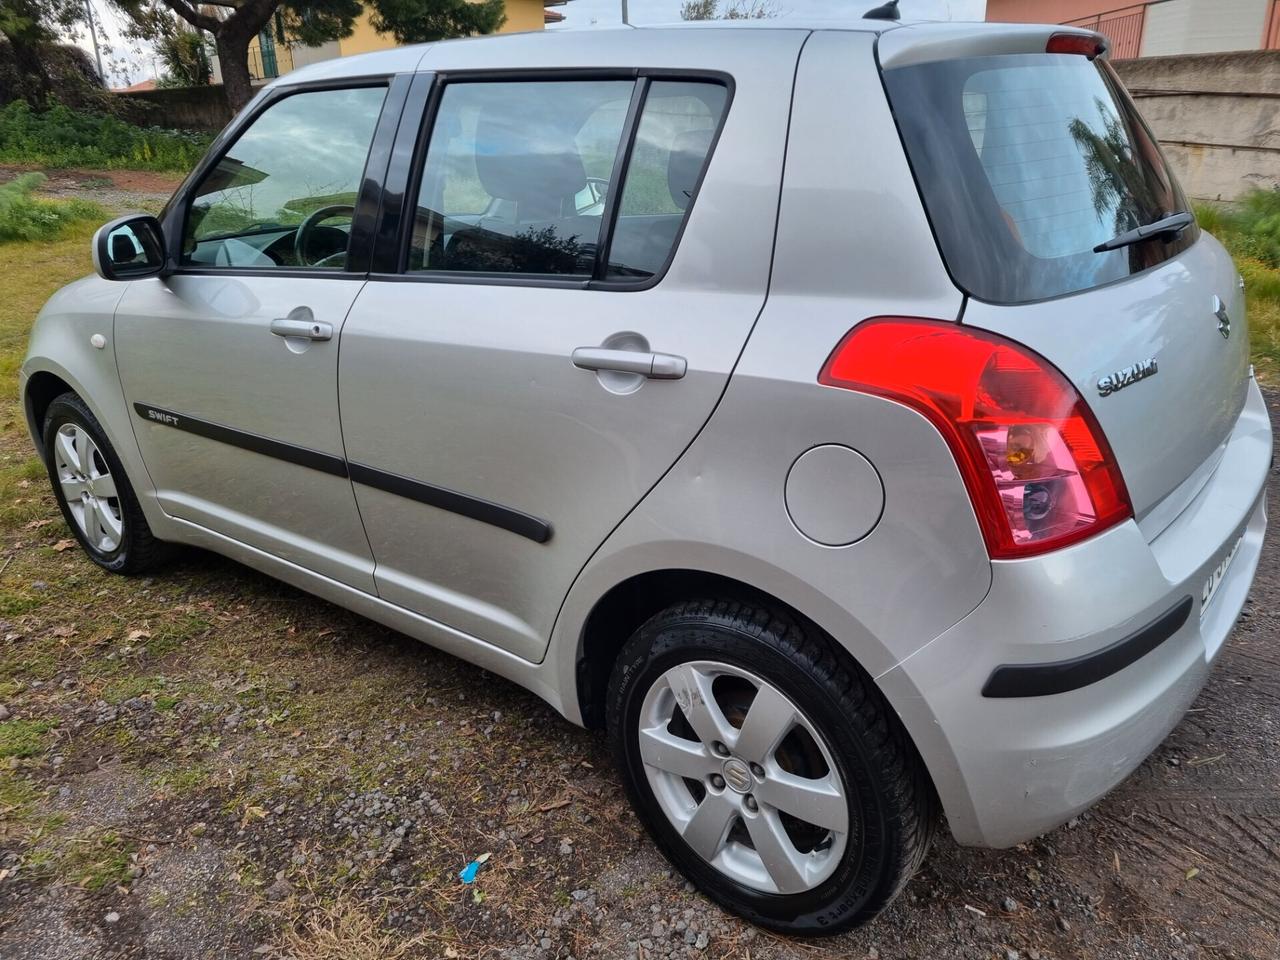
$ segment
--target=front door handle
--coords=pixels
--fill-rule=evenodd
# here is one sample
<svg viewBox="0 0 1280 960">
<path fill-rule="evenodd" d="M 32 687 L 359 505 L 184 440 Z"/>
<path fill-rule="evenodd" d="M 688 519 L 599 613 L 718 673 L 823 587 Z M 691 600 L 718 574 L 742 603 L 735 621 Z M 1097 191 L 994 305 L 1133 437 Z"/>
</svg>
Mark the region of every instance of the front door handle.
<svg viewBox="0 0 1280 960">
<path fill-rule="evenodd" d="M 332 339 L 333 329 L 331 324 L 315 320 L 308 308 L 299 308 L 290 312 L 289 316 L 272 320 L 270 324 L 270 333 L 285 338 L 300 338 L 315 341 L 328 341 Z"/>
<path fill-rule="evenodd" d="M 573 364 L 580 369 L 599 372 L 608 371 L 635 374 L 651 379 L 664 380 L 681 380 L 687 372 L 687 362 L 685 358 L 669 354 L 591 347 L 582 347 L 574 350 L 572 356 Z"/>
</svg>

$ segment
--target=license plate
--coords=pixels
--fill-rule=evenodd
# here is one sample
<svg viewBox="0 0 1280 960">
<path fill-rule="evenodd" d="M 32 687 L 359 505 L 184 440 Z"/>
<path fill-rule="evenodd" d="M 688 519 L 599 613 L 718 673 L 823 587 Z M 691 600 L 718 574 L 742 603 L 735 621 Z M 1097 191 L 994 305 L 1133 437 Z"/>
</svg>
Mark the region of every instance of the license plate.
<svg viewBox="0 0 1280 960">
<path fill-rule="evenodd" d="M 1204 583 L 1200 611 L 1202 618 L 1217 593 L 1242 545 L 1244 537 L 1242 533 L 1229 551 L 1212 571 Z"/>
</svg>

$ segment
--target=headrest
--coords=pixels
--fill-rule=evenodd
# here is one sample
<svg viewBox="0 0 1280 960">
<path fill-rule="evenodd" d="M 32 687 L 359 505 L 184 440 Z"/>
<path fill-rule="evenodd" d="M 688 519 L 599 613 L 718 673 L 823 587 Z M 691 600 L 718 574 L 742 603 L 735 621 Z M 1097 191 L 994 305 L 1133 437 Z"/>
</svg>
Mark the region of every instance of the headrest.
<svg viewBox="0 0 1280 960">
<path fill-rule="evenodd" d="M 714 136 L 714 128 L 708 128 L 687 131 L 676 136 L 673 141 L 668 163 L 668 186 L 673 200 L 680 209 L 686 209 L 690 203 Z"/>
<path fill-rule="evenodd" d="M 521 117 L 519 128 L 513 127 L 501 117 L 481 117 L 477 129 L 476 158 L 477 172 L 482 185 L 491 196 L 520 204 L 551 205 L 580 192 L 587 184 L 586 172 L 572 135 L 558 126 L 551 117 Z"/>
</svg>

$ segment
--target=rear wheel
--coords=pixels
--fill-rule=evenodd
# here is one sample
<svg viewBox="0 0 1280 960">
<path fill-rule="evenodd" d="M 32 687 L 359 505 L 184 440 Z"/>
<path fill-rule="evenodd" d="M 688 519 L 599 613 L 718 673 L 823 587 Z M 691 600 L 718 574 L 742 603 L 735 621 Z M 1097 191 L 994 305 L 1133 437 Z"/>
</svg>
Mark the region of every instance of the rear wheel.
<svg viewBox="0 0 1280 960">
<path fill-rule="evenodd" d="M 869 920 L 895 896 L 924 859 L 935 820 L 933 798 L 920 761 L 878 691 L 822 637 L 812 636 L 792 619 L 769 610 L 731 602 L 699 601 L 678 605 L 650 619 L 628 642 L 614 671 L 609 694 L 609 736 L 629 794 L 647 828 L 669 859 L 713 900 L 759 924 L 794 934 L 834 933 Z"/>
<path fill-rule="evenodd" d="M 104 569 L 121 574 L 137 574 L 152 568 L 165 557 L 167 545 L 154 538 L 121 463 L 95 416 L 75 393 L 67 393 L 53 399 L 46 414 L 43 434 L 46 465 L 55 495 L 69 528 L 87 554 Z"/>
</svg>

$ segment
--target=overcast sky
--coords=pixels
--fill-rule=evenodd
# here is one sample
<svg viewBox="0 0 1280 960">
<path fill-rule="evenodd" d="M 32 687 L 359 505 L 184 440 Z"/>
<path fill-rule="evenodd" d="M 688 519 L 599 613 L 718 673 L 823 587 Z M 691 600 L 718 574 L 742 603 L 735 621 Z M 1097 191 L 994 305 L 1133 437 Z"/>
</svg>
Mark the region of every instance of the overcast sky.
<svg viewBox="0 0 1280 960">
<path fill-rule="evenodd" d="M 111 86 L 122 86 L 155 76 L 158 68 L 150 45 L 123 40 L 120 21 L 104 0 L 91 0 L 95 12 L 107 34 L 111 56 L 104 50 L 103 59 Z M 881 0 L 771 0 L 781 18 L 795 17 L 856 18 Z M 901 0 L 900 9 L 905 19 L 926 19 L 983 20 L 987 0 Z M 565 28 L 584 28 L 594 24 L 607 25 L 621 22 L 621 0 L 573 0 L 557 10 L 566 15 Z M 629 0 L 631 22 L 639 24 L 678 21 L 682 0 Z M 86 31 L 77 40 L 86 50 L 93 52 Z M 732 0 L 721 0 L 723 6 Z"/>
</svg>

